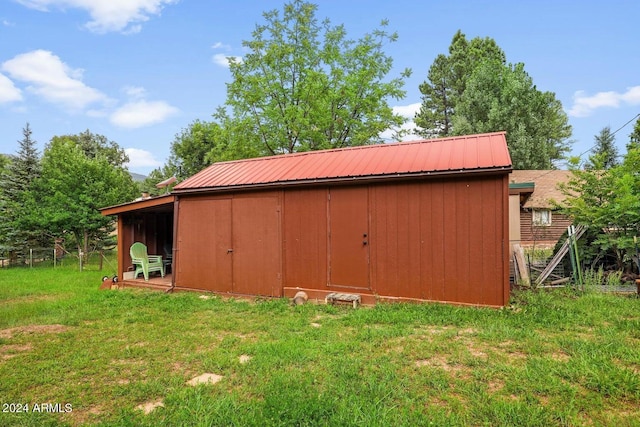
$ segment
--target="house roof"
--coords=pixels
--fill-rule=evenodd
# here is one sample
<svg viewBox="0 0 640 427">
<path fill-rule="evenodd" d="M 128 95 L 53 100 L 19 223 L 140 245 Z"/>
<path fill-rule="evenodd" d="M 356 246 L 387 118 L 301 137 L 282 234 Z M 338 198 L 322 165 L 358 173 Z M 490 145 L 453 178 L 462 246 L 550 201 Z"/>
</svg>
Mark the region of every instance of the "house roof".
<svg viewBox="0 0 640 427">
<path fill-rule="evenodd" d="M 284 185 L 385 179 L 461 173 L 467 172 L 502 171 L 507 172 L 511 170 L 511 162 L 504 132 L 486 134 L 363 146 L 339 149 L 315 151 L 217 163 L 212 165 L 174 187 L 174 193 L 197 191 L 212 191 L 247 187 L 251 188 Z"/>
<path fill-rule="evenodd" d="M 548 209 L 553 207 L 553 201 L 560 203 L 566 198 L 558 188 L 558 184 L 567 182 L 571 177 L 571 171 L 565 170 L 513 170 L 509 178 L 510 184 L 534 184 L 531 195 L 523 204 L 523 208 L 541 208 Z"/>
</svg>

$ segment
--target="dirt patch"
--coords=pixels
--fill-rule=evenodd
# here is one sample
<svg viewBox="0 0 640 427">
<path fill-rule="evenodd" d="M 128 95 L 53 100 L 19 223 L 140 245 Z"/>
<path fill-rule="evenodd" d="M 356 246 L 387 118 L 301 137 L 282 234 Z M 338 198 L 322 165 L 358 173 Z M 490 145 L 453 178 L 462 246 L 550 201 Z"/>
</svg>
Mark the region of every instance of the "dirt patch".
<svg viewBox="0 0 640 427">
<path fill-rule="evenodd" d="M 0 358 L 6 360 L 12 358 L 16 356 L 20 353 L 28 351 L 32 349 L 32 347 L 29 343 L 24 345 L 0 345 Z"/>
<path fill-rule="evenodd" d="M 450 372 L 454 372 L 461 371 L 465 369 L 462 365 L 452 364 L 449 363 L 444 356 L 437 355 L 427 359 L 417 360 L 415 364 L 419 367 L 422 367 L 426 366 L 443 369 L 445 371 Z"/>
<path fill-rule="evenodd" d="M 239 362 L 240 364 L 244 364 L 248 363 L 251 359 L 252 357 L 244 354 L 239 356 Z"/>
<path fill-rule="evenodd" d="M 187 385 L 194 386 L 201 384 L 214 384 L 220 381 L 223 377 L 223 376 L 211 373 L 206 373 L 199 376 L 193 378 L 187 382 Z"/>
<path fill-rule="evenodd" d="M 571 358 L 569 355 L 561 351 L 555 351 L 557 352 L 552 352 L 550 356 L 554 361 L 562 362 L 566 362 L 570 360 Z"/>
<path fill-rule="evenodd" d="M 143 411 L 145 415 L 147 415 L 157 408 L 160 407 L 164 407 L 164 403 L 161 401 L 156 401 L 152 402 L 148 402 L 138 405 L 135 409 Z"/>
<path fill-rule="evenodd" d="M 66 331 L 70 328 L 64 325 L 56 324 L 51 325 L 31 325 L 23 326 L 0 330 L 0 338 L 6 339 L 10 339 L 19 334 L 33 334 L 56 333 L 61 333 Z"/>
<path fill-rule="evenodd" d="M 19 296 L 14 298 L 3 300 L 3 304 L 22 303 L 36 302 L 45 301 L 53 301 L 58 299 L 58 297 L 50 295 L 25 295 Z"/>
</svg>

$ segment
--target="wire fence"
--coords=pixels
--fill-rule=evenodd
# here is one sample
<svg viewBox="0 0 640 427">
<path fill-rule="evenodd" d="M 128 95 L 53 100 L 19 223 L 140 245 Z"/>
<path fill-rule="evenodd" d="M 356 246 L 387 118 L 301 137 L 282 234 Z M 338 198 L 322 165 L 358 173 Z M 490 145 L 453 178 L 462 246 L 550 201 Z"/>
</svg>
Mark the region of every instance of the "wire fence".
<svg viewBox="0 0 640 427">
<path fill-rule="evenodd" d="M 41 247 L 14 249 L 6 249 L 0 252 L 0 268 L 23 267 L 33 268 L 35 267 L 54 268 L 76 264 L 81 271 L 89 264 L 97 266 L 100 271 L 105 266 L 112 269 L 114 268 L 109 258 L 113 258 L 114 251 L 93 251 L 87 254 L 67 251 L 60 244 L 53 247 Z"/>
</svg>

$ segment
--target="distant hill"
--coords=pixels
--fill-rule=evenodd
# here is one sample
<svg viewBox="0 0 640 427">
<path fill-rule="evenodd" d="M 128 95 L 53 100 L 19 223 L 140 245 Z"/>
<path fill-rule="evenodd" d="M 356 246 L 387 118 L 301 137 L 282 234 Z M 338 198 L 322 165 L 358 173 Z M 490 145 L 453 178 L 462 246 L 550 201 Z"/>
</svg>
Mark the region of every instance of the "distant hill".
<svg viewBox="0 0 640 427">
<path fill-rule="evenodd" d="M 130 174 L 134 182 L 141 182 L 145 180 L 148 177 L 144 175 L 131 172 L 130 173 Z"/>
</svg>

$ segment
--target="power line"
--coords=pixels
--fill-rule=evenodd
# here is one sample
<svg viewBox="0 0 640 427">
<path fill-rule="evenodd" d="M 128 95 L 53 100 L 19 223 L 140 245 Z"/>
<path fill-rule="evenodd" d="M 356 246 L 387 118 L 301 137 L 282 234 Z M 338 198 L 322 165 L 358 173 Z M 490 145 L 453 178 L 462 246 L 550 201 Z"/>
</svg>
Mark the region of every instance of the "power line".
<svg viewBox="0 0 640 427">
<path fill-rule="evenodd" d="M 623 125 L 610 134 L 613 136 L 618 132 L 624 128 L 639 117 L 640 117 L 640 113 L 638 113 L 632 118 Z M 593 150 L 596 146 L 595 144 L 587 150 L 578 155 L 579 159 L 580 158 L 585 154 Z"/>
</svg>

